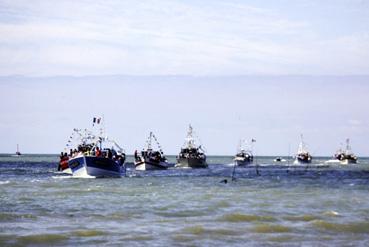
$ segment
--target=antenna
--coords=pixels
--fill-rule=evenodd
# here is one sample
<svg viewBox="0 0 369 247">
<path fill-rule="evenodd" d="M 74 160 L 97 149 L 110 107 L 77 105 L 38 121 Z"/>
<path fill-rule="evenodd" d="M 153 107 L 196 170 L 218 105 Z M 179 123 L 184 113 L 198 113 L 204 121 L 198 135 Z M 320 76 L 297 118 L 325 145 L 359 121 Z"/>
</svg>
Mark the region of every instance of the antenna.
<svg viewBox="0 0 369 247">
<path fill-rule="evenodd" d="M 152 149 L 152 139 L 153 133 L 151 132 L 150 131 L 149 136 L 147 142 L 147 149 Z"/>
</svg>

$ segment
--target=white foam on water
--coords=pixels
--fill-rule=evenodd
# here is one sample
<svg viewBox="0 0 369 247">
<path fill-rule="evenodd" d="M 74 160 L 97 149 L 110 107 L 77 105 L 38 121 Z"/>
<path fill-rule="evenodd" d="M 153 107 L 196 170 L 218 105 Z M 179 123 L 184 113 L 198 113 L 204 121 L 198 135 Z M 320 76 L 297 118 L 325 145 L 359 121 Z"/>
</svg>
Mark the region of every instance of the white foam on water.
<svg viewBox="0 0 369 247">
<path fill-rule="evenodd" d="M 338 212 L 331 210 L 324 212 L 324 215 L 331 216 L 340 216 L 340 214 Z"/>
<path fill-rule="evenodd" d="M 339 164 L 340 164 L 340 161 L 336 159 L 330 159 L 332 160 L 328 160 L 323 163 L 326 163 Z"/>
<path fill-rule="evenodd" d="M 70 168 L 67 168 L 69 169 L 65 169 L 64 171 L 55 171 L 52 173 L 57 174 L 72 174 L 72 172 Z"/>
<path fill-rule="evenodd" d="M 66 175 L 64 176 L 52 176 L 53 179 L 68 179 L 72 178 L 72 176 L 68 176 Z"/>
<path fill-rule="evenodd" d="M 0 185 L 10 184 L 9 183 L 11 182 L 8 180 L 4 181 L 0 181 Z"/>
<path fill-rule="evenodd" d="M 94 176 L 92 176 L 85 174 L 81 175 L 76 175 L 70 176 L 73 178 L 97 178 Z"/>
</svg>

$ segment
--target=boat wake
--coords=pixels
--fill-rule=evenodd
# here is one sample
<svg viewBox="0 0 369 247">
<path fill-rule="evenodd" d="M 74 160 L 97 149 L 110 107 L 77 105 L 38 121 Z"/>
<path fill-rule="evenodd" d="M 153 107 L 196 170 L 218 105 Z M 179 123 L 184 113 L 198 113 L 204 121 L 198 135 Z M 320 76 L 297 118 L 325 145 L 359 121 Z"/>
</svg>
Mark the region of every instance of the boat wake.
<svg viewBox="0 0 369 247">
<path fill-rule="evenodd" d="M 57 176 L 52 176 L 53 179 L 69 179 L 73 177 L 71 176 L 67 176 L 69 175 L 59 176 L 61 175 Z M 59 174 L 64 174 L 62 172 Z"/>
<path fill-rule="evenodd" d="M 96 178 L 96 176 L 92 176 L 85 174 L 81 175 L 74 175 L 69 177 L 74 178 L 81 178 L 86 179 L 87 178 L 88 179 L 92 178 Z"/>
</svg>

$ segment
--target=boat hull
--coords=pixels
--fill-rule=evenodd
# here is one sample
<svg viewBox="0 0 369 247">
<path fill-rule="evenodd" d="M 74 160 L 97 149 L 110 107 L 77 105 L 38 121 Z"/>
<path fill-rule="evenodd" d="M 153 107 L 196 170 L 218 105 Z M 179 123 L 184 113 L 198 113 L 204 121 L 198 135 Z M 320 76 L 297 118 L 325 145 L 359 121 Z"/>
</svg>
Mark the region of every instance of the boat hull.
<svg viewBox="0 0 369 247">
<path fill-rule="evenodd" d="M 244 160 L 234 160 L 234 162 L 235 162 L 237 166 L 246 166 L 252 164 L 252 161 Z"/>
<path fill-rule="evenodd" d="M 135 162 L 135 169 L 140 171 L 151 170 L 163 170 L 168 168 L 168 163 L 166 162 L 158 162 L 146 161 L 147 160 L 143 161 Z"/>
<path fill-rule="evenodd" d="M 80 156 L 71 159 L 67 162 L 72 172 L 73 176 L 80 177 L 120 177 L 125 175 L 125 170 L 118 164 L 114 161 L 110 159 L 102 157 L 88 156 Z"/>
<path fill-rule="evenodd" d="M 180 167 L 195 168 L 207 168 L 208 166 L 207 162 L 206 164 L 206 159 L 201 158 L 191 157 L 186 158 L 184 157 L 180 157 L 182 158 L 178 158 L 177 161 L 176 167 Z"/>
<path fill-rule="evenodd" d="M 296 160 L 295 158 L 294 164 L 309 164 L 313 161 L 310 159 L 301 159 L 297 158 Z"/>
<path fill-rule="evenodd" d="M 234 158 L 234 162 L 235 162 L 237 166 L 246 166 L 253 163 L 253 156 L 249 155 L 247 156 L 237 156 Z"/>
<path fill-rule="evenodd" d="M 71 169 L 69 167 L 63 170 L 62 169 L 62 173 L 69 174 L 73 174 Z"/>
<path fill-rule="evenodd" d="M 355 159 L 344 159 L 340 161 L 340 164 L 345 165 L 352 164 L 356 164 L 357 162 L 357 160 Z"/>
</svg>

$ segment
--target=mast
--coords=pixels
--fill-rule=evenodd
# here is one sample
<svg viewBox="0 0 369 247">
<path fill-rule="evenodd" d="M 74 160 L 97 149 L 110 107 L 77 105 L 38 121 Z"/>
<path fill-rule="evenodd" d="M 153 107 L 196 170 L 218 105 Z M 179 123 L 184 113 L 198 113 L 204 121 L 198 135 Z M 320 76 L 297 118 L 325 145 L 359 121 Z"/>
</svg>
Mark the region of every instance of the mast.
<svg viewBox="0 0 369 247">
<path fill-rule="evenodd" d="M 150 132 L 147 142 L 147 147 L 148 151 L 150 149 L 152 149 L 152 138 L 153 134 L 154 133 Z"/>
<path fill-rule="evenodd" d="M 152 137 L 154 140 L 158 148 L 160 153 L 163 154 L 163 151 L 160 144 L 157 139 L 155 135 L 152 133 Z"/>
<path fill-rule="evenodd" d="M 346 140 L 346 147 L 345 154 L 347 155 L 352 154 L 352 152 L 351 147 L 349 141 L 350 143 L 350 139 L 348 137 Z"/>
<path fill-rule="evenodd" d="M 189 128 L 186 139 L 186 143 L 188 148 L 195 148 L 195 143 L 193 135 L 193 129 L 190 123 Z"/>
<path fill-rule="evenodd" d="M 303 135 L 301 133 L 300 138 L 301 136 L 301 140 L 299 144 L 298 150 L 298 154 L 301 153 L 307 153 L 306 146 L 303 139 Z"/>
</svg>

